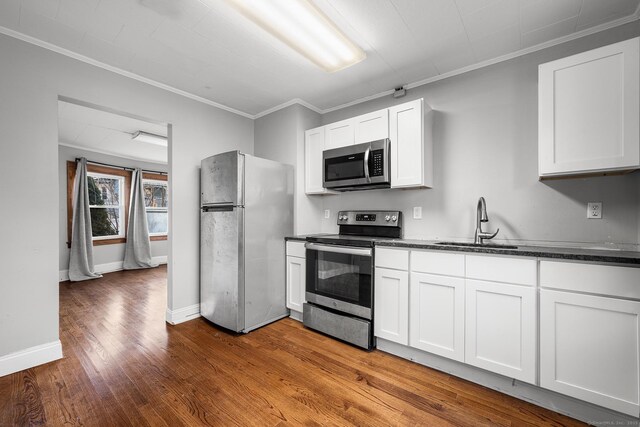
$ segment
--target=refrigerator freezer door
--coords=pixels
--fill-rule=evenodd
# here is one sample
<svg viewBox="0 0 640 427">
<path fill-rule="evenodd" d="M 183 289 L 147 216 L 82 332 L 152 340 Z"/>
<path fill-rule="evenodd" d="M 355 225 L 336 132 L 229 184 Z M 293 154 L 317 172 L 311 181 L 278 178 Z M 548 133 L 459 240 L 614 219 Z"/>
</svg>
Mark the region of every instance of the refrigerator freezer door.
<svg viewBox="0 0 640 427">
<path fill-rule="evenodd" d="M 201 210 L 201 246 L 200 275 L 201 315 L 215 324 L 236 332 L 243 331 L 245 327 L 244 316 L 245 311 L 244 296 L 244 258 L 242 248 L 244 225 L 244 208 L 229 207 L 217 210 Z"/>
<path fill-rule="evenodd" d="M 216 205 L 225 205 L 240 206 L 244 205 L 243 188 L 243 181 L 244 155 L 237 151 L 232 151 L 209 157 L 201 161 L 201 206 Z"/>
<path fill-rule="evenodd" d="M 245 155 L 245 302 L 246 306 L 245 319 L 245 332 L 251 330 L 287 315 L 285 296 L 285 247 L 284 237 L 293 234 L 293 167 L 268 160 Z"/>
</svg>

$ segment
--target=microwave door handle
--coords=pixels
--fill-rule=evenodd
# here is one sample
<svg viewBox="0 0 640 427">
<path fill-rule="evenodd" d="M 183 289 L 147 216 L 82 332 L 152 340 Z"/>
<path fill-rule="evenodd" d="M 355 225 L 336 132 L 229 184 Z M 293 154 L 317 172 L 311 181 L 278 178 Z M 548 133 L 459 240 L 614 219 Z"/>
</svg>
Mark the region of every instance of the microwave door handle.
<svg viewBox="0 0 640 427">
<path fill-rule="evenodd" d="M 371 182 L 369 167 L 370 147 L 369 147 L 365 150 L 364 157 L 364 174 L 367 181 L 367 182 Z"/>
</svg>

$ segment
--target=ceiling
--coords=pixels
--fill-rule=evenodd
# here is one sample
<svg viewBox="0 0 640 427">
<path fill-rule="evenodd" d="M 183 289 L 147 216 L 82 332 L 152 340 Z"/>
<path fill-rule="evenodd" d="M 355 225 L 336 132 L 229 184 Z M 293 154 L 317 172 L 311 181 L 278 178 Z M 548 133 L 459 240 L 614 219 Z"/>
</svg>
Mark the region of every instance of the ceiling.
<svg viewBox="0 0 640 427">
<path fill-rule="evenodd" d="M 357 100 L 386 93 L 396 87 L 434 80 L 471 66 L 518 52 L 557 39 L 580 35 L 639 18 L 639 0 L 313 0 L 347 34 L 367 52 L 367 58 L 354 66 L 334 73 L 326 73 L 239 14 L 222 0 L 1 0 L 0 5 L 0 26 L 7 28 L 3 32 L 16 36 L 26 35 L 66 50 L 74 57 L 80 55 L 116 68 L 123 74 L 172 87 L 179 93 L 253 118 L 296 100 L 318 111 L 328 111 Z"/>
<path fill-rule="evenodd" d="M 68 102 L 58 101 L 59 144 L 127 158 L 166 164 L 168 156 L 167 147 L 154 144 L 136 141 L 132 141 L 132 134 L 139 130 L 167 137 L 167 126 L 149 122 Z"/>
</svg>

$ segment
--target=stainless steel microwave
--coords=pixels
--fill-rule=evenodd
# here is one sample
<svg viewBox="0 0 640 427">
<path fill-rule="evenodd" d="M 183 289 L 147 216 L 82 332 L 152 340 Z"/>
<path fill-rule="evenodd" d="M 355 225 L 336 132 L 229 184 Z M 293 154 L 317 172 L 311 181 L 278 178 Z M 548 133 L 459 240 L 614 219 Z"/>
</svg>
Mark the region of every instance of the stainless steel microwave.
<svg viewBox="0 0 640 427">
<path fill-rule="evenodd" d="M 323 186 L 328 189 L 339 191 L 348 191 L 390 187 L 390 139 L 382 139 L 374 141 L 337 148 L 323 151 Z"/>
</svg>

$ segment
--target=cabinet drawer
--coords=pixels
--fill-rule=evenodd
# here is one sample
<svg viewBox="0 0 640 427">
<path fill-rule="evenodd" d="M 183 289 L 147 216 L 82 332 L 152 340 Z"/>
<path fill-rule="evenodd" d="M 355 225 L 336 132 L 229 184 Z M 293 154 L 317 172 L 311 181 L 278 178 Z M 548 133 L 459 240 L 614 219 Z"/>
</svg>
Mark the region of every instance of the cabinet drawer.
<svg viewBox="0 0 640 427">
<path fill-rule="evenodd" d="M 545 287 L 580 292 L 599 294 L 627 298 L 640 299 L 640 268 L 605 265 L 550 261 L 540 261 L 540 286 Z"/>
<path fill-rule="evenodd" d="M 408 270 L 409 251 L 401 249 L 391 249 L 376 247 L 375 252 L 375 266 L 400 270 Z"/>
<path fill-rule="evenodd" d="M 306 257 L 305 241 L 286 241 L 286 256 L 292 256 L 304 258 Z"/>
<path fill-rule="evenodd" d="M 535 259 L 525 258 L 517 258 L 488 256 L 466 255 L 466 277 L 476 279 L 517 284 L 531 286 L 535 286 L 537 279 L 537 263 Z"/>
<path fill-rule="evenodd" d="M 431 251 L 411 251 L 411 268 L 413 272 L 427 273 L 454 276 L 464 276 L 465 270 L 465 256 L 461 254 L 446 253 Z"/>
</svg>

